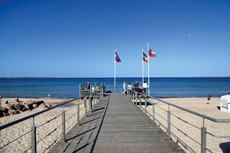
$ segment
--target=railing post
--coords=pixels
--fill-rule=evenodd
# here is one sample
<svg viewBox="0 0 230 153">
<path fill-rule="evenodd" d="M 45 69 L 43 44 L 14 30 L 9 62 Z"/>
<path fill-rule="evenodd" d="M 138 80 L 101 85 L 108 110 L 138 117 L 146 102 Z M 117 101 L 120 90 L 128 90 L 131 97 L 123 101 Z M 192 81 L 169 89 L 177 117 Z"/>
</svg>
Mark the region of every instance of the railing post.
<svg viewBox="0 0 230 153">
<path fill-rule="evenodd" d="M 172 141 L 171 140 L 171 118 L 170 105 L 168 105 L 168 142 Z"/>
<path fill-rule="evenodd" d="M 96 93 L 94 93 L 94 105 L 95 107 L 96 99 Z"/>
<path fill-rule="evenodd" d="M 89 102 L 90 112 L 92 112 L 92 85 L 90 88 L 90 98 Z M 94 91 L 95 93 L 95 88 Z"/>
<path fill-rule="evenodd" d="M 64 106 L 63 104 L 62 118 L 62 142 L 65 143 L 66 142 L 65 137 L 65 113 Z"/>
<path fill-rule="evenodd" d="M 206 135 L 205 130 L 206 132 L 206 127 L 201 127 L 201 153 L 206 153 L 206 148 L 205 150 L 206 144 Z"/>
<path fill-rule="evenodd" d="M 133 103 L 134 105 L 134 93 L 132 91 Z"/>
<path fill-rule="evenodd" d="M 81 98 L 81 84 L 79 84 L 79 94 Z"/>
<path fill-rule="evenodd" d="M 139 98 L 140 100 L 140 104 L 139 102 L 140 109 L 141 111 L 141 97 Z"/>
<path fill-rule="evenodd" d="M 206 148 L 205 150 L 206 144 L 206 135 L 205 131 L 207 130 L 205 126 L 205 119 L 203 116 L 203 127 L 201 127 L 201 153 L 206 153 Z"/>
<path fill-rule="evenodd" d="M 102 99 L 103 97 L 103 90 L 104 84 L 101 89 L 102 91 Z"/>
<path fill-rule="evenodd" d="M 147 116 L 147 104 L 146 99 L 146 95 L 144 95 L 145 101 L 145 116 Z"/>
<path fill-rule="evenodd" d="M 90 112 L 92 112 L 92 98 L 94 97 L 90 96 L 89 106 L 90 108 Z"/>
<path fill-rule="evenodd" d="M 153 115 L 153 126 L 155 126 L 155 107 L 154 98 L 153 101 L 152 105 Z"/>
<path fill-rule="evenodd" d="M 80 125 L 80 116 L 79 107 L 79 103 L 77 103 L 77 123 L 79 127 Z"/>
<path fill-rule="evenodd" d="M 36 153 L 37 152 L 36 147 L 37 146 L 36 141 L 36 126 L 34 124 L 34 116 L 33 119 L 33 123 L 31 129 L 31 144 L 32 146 L 31 151 L 32 153 Z"/>
<path fill-rule="evenodd" d="M 87 117 L 87 100 L 88 99 L 84 100 L 84 104 L 86 117 Z"/>
</svg>

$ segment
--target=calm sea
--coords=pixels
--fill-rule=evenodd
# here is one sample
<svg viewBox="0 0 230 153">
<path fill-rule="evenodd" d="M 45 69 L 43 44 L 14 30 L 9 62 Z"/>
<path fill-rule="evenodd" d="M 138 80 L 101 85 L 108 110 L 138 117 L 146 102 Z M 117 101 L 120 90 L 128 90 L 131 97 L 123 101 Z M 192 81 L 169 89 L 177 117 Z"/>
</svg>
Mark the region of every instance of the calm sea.
<svg viewBox="0 0 230 153">
<path fill-rule="evenodd" d="M 74 98 L 79 96 L 79 84 L 86 83 L 88 79 L 92 84 L 96 82 L 99 83 L 105 83 L 107 90 L 114 91 L 114 87 L 113 86 L 114 82 L 114 78 L 0 78 L 0 96 L 7 98 L 12 98 L 16 96 L 21 97 L 47 97 L 49 92 L 52 98 Z M 210 92 L 214 97 L 220 97 L 227 94 L 230 90 L 230 77 L 206 77 L 198 78 L 200 77 L 190 78 L 150 78 L 150 91 L 151 96 L 158 97 L 207 97 Z M 117 78 L 116 81 L 117 87 L 116 92 L 122 91 L 122 84 L 124 80 L 127 83 L 131 82 L 133 85 L 135 81 L 142 81 L 142 78 Z M 147 81 L 147 78 L 144 79 Z"/>
</svg>

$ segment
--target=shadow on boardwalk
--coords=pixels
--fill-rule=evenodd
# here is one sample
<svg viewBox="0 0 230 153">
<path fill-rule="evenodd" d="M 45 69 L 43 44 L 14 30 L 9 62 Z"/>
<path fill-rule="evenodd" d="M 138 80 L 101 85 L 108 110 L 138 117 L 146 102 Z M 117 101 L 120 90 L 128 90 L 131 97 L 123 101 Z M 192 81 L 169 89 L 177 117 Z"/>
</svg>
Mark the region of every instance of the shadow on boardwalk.
<svg viewBox="0 0 230 153">
<path fill-rule="evenodd" d="M 51 148 L 50 152 L 53 153 L 66 152 L 64 153 L 84 152 L 86 153 L 91 152 L 100 153 L 127 152 L 125 153 L 134 152 L 138 153 L 141 152 L 145 153 L 160 152 L 173 152 L 177 153 L 180 152 L 184 152 L 180 147 L 173 142 L 169 143 L 167 141 L 167 136 L 160 128 L 156 126 L 152 126 L 152 122 L 131 103 L 126 96 L 122 96 L 117 93 L 113 94 L 107 94 L 96 106 L 91 114 L 88 114 L 88 117 L 84 117 L 81 122 L 81 126 L 75 125 L 66 135 L 66 143 L 59 142 Z"/>
</svg>

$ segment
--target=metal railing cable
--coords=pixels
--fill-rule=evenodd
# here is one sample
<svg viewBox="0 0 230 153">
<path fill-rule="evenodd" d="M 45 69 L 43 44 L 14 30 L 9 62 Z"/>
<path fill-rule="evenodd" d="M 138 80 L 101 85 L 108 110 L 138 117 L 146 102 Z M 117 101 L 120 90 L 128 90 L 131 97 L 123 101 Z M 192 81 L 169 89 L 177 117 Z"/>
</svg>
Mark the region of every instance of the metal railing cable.
<svg viewBox="0 0 230 153">
<path fill-rule="evenodd" d="M 1 149 L 14 142 L 26 135 L 30 133 L 32 131 L 29 131 L 23 134 L 11 141 L 1 147 L 0 148 Z"/>
<path fill-rule="evenodd" d="M 44 110 L 33 114 L 17 120 L 6 124 L 1 126 L 0 125 L 0 130 L 4 129 L 10 126 L 14 125 L 30 118 L 32 118 L 36 116 L 51 110 L 55 108 L 66 104 L 78 99 L 86 97 L 84 96 L 82 97 L 76 98 L 72 100 L 70 100 L 66 102 L 59 104 L 50 108 L 48 108 Z"/>
<path fill-rule="evenodd" d="M 45 122 L 37 126 L 37 128 L 38 128 L 48 123 L 51 123 L 49 122 L 56 120 L 54 119 L 58 119 L 56 118 L 62 115 L 62 113 L 60 113 L 60 114 L 56 116 Z"/>
<path fill-rule="evenodd" d="M 59 136 L 57 136 L 55 140 L 43 151 L 43 153 L 49 149 L 50 149 L 50 147 L 56 143 L 62 135 L 61 133 Z"/>
<path fill-rule="evenodd" d="M 192 124 L 187 121 L 186 121 L 183 119 L 173 114 L 171 115 L 173 116 L 179 120 L 183 121 L 183 122 L 192 126 L 200 130 L 200 128 L 195 125 Z"/>
<path fill-rule="evenodd" d="M 188 135 L 180 129 L 175 126 L 174 124 L 170 123 L 170 124 L 180 132 L 186 136 L 193 141 L 200 145 L 201 145 L 201 144 Z M 156 114 L 160 117 L 165 121 L 167 121 L 167 119 L 166 119 L 161 115 L 160 114 L 155 112 L 155 114 Z M 186 121 L 182 120 L 183 121 L 188 124 L 189 123 L 189 125 L 193 125 L 192 126 L 198 128 L 200 130 L 197 126 L 190 124 L 190 123 Z M 158 108 L 162 109 L 162 110 L 167 112 L 168 111 L 158 106 Z M 170 114 L 172 115 L 177 118 L 179 117 L 171 113 Z"/>
<path fill-rule="evenodd" d="M 190 146 L 185 143 L 178 137 L 172 132 L 171 135 L 172 133 L 172 135 L 183 147 L 191 152 L 195 152 Z M 167 132 L 168 128 L 157 119 L 154 120 L 157 121 L 159 125 L 159 127 L 163 127 L 166 131 L 167 134 L 168 130 Z"/>
<path fill-rule="evenodd" d="M 180 129 L 175 126 L 175 125 L 171 123 L 172 126 L 176 129 L 187 137 L 195 142 L 200 145 L 202 144 L 200 143 L 199 142 L 195 140 L 187 134 Z M 173 133 L 173 132 L 172 131 L 172 133 Z"/>
<path fill-rule="evenodd" d="M 211 150 L 206 147 L 206 138 L 203 138 L 208 134 L 214 137 L 219 138 L 230 138 L 230 136 L 218 136 L 211 133 L 206 130 L 206 127 L 204 127 L 205 123 L 204 124 L 205 119 L 209 120 L 216 123 L 230 123 L 230 119 L 216 119 L 203 114 L 181 107 L 177 105 L 166 102 L 157 98 L 149 96 L 151 97 L 148 98 L 154 99 L 158 101 L 158 103 L 152 103 L 154 110 L 148 107 L 147 109 L 146 106 L 146 102 L 145 104 L 145 108 L 143 108 L 144 111 L 145 109 L 146 116 L 148 116 L 151 118 L 161 126 L 168 131 L 165 132 L 168 133 L 169 141 L 171 136 L 171 135 L 184 147 L 192 152 L 196 152 L 195 151 L 179 138 L 171 131 L 171 126 L 181 133 L 189 139 L 197 144 L 201 146 L 201 152 L 204 153 L 207 149 L 207 151 L 212 152 Z M 200 117 L 203 118 L 203 127 L 200 128 L 197 126 L 172 113 L 171 112 L 169 106 L 173 106 L 174 107 L 182 110 L 192 114 Z M 196 140 L 190 136 L 188 134 L 171 122 L 171 117 L 169 116 L 172 116 L 176 118 L 177 120 L 181 121 L 186 124 L 196 129 L 201 130 L 201 139 L 201 143 Z M 155 107 L 155 106 L 161 110 L 168 113 L 168 117 L 167 119 L 165 118 L 160 114 L 156 112 Z M 156 117 L 155 115 L 156 115 L 165 121 L 168 122 L 168 127 L 164 126 L 160 121 L 155 118 Z M 157 104 L 161 102 L 163 102 L 163 103 L 168 105 L 168 110 L 166 110 L 163 108 L 157 105 Z M 137 102 L 137 96 L 135 101 L 134 99 L 134 95 L 133 98 L 131 97 L 133 104 L 136 104 L 133 102 Z M 142 107 L 140 103 L 140 108 L 142 112 L 142 108 Z M 154 115 L 149 112 L 153 111 Z M 140 102 L 141 103 L 141 99 Z M 148 112 L 147 110 L 148 108 Z"/>
<path fill-rule="evenodd" d="M 81 98 L 82 99 L 83 99 L 87 96 L 89 96 L 90 95 L 86 95 L 84 96 L 70 100 L 52 107 L 33 114 L 22 118 L 6 124 L 1 126 L 0 127 L 0 131 L 1 131 L 11 126 L 22 122 L 28 119 L 33 118 L 39 115 L 54 109 Z M 80 111 L 75 113 L 70 110 L 76 108 L 76 105 L 75 107 L 71 107 L 64 110 L 67 114 L 71 111 L 71 113 L 70 113 L 68 118 L 64 121 L 69 124 L 67 128 L 66 126 L 66 130 L 70 129 L 75 123 L 76 125 L 76 119 L 72 117 L 79 113 L 79 118 L 81 118 L 85 115 L 87 114 L 83 113 L 82 114 L 84 107 L 82 107 L 78 110 Z M 44 135 L 36 141 L 36 145 L 39 145 L 41 141 L 43 141 L 48 137 L 54 133 L 58 129 L 62 126 L 62 123 L 60 123 L 60 124 L 53 128 L 53 130 Z M 0 148 L 1 150 L 7 146 L 15 142 L 26 135 L 27 135 L 33 131 L 31 130 L 30 130 L 25 133 L 14 139 L 8 142 L 2 146 Z M 41 124 L 36 126 L 37 129 L 41 128 L 41 127 L 54 121 L 60 117 L 63 113 L 61 113 L 57 115 L 48 120 Z M 23 152 L 27 152 L 28 151 L 34 147 L 32 143 L 27 144 L 28 148 L 23 151 Z M 46 150 L 48 149 L 59 139 L 62 134 L 62 132 L 51 145 L 50 144 Z M 30 137 L 27 139 L 31 139 Z M 71 122 L 68 121 L 72 120 L 71 121 Z M 94 103 L 95 105 L 95 100 Z M 93 98 L 95 98 L 94 96 Z M 30 142 L 29 140 L 28 142 Z M 91 102 L 92 104 L 92 101 Z M 92 108 L 92 105 L 91 106 Z M 87 110 L 88 112 L 88 109 Z"/>
<path fill-rule="evenodd" d="M 204 114 L 201 114 L 197 112 L 187 109 L 171 103 L 161 100 L 157 98 L 149 96 L 151 97 L 149 98 L 152 98 L 164 103 L 169 105 L 180 109 L 193 114 L 198 116 L 209 120 L 214 122 L 221 123 L 230 123 L 230 119 L 216 119 L 208 116 Z"/>
</svg>

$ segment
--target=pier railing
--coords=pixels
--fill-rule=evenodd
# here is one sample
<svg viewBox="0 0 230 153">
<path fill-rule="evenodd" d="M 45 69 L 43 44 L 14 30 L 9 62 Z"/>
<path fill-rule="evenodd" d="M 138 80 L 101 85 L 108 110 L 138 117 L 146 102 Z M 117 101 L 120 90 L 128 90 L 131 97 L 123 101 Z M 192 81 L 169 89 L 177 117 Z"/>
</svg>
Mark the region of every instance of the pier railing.
<svg viewBox="0 0 230 153">
<path fill-rule="evenodd" d="M 65 135 L 67 131 L 71 129 L 75 125 L 81 125 L 80 121 L 83 117 L 87 117 L 88 112 L 92 112 L 94 107 L 103 95 L 103 88 L 100 88 L 100 92 L 90 92 L 90 94 L 82 96 L 83 97 L 76 98 L 46 109 L 33 114 L 14 121 L 1 126 L 0 127 L 0 133 L 1 137 L 0 144 L 0 152 L 14 152 L 16 149 L 16 152 L 30 152 L 34 153 L 39 152 L 47 152 L 60 138 L 62 142 L 65 143 L 66 139 Z M 78 101 L 76 106 L 69 107 L 65 107 L 68 103 Z M 36 120 L 43 121 L 41 124 L 37 123 Z M 51 131 L 43 130 L 45 129 L 52 129 Z M 23 141 L 28 143 L 26 144 L 22 144 Z"/>
<path fill-rule="evenodd" d="M 214 134 L 208 130 L 205 124 L 207 120 L 215 123 L 230 123 L 230 119 L 217 119 L 208 116 L 179 106 L 165 101 L 154 97 L 148 96 L 144 94 L 140 93 L 139 93 L 137 97 L 133 91 L 130 97 L 131 101 L 139 108 L 144 112 L 146 116 L 150 117 L 150 119 L 152 119 L 154 127 L 156 124 L 164 129 L 165 129 L 168 136 L 168 142 L 169 142 L 173 139 L 184 147 L 186 151 L 191 152 L 197 152 L 197 150 L 194 150 L 190 143 L 186 142 L 189 138 L 193 143 L 195 145 L 199 145 L 200 147 L 200 152 L 202 153 L 206 153 L 206 151 L 213 153 L 212 149 L 207 146 L 208 139 L 207 138 L 208 135 L 217 138 L 230 138 L 230 136 L 221 136 Z M 201 119 L 202 125 L 200 127 L 189 121 L 183 119 L 183 116 L 176 115 L 176 113 L 172 113 L 171 108 L 172 107 L 185 111 L 189 114 L 190 114 L 194 115 L 198 117 L 197 120 Z M 185 124 L 188 129 L 192 131 L 195 130 L 199 130 L 200 136 L 200 140 L 196 140 L 193 135 L 186 132 L 181 129 L 181 127 L 178 127 L 176 123 L 175 124 L 176 120 L 178 120 Z M 177 135 L 173 132 L 172 128 L 174 128 L 174 131 L 179 131 Z M 150 100 L 152 98 L 152 102 L 146 102 Z M 165 105 L 160 105 L 160 103 L 167 104 Z"/>
</svg>

